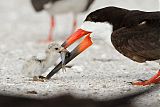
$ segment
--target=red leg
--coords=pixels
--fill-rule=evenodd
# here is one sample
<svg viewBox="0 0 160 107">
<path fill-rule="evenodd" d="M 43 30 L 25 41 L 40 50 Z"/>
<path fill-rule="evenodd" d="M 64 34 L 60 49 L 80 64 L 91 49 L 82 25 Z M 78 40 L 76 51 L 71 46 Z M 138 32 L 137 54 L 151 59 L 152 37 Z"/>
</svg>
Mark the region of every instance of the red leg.
<svg viewBox="0 0 160 107">
<path fill-rule="evenodd" d="M 146 81 L 134 82 L 131 84 L 136 85 L 142 85 L 142 86 L 154 84 L 160 82 L 160 71 L 159 69 L 158 73 L 148 80 Z"/>
<path fill-rule="evenodd" d="M 72 33 L 74 33 L 77 27 L 77 18 L 75 14 L 74 18 L 73 23 Z"/>
<path fill-rule="evenodd" d="M 43 40 L 39 42 L 42 42 L 49 43 L 53 41 L 53 35 L 52 35 L 54 30 L 55 24 L 54 18 L 55 17 L 51 16 L 50 21 L 50 28 L 47 40 Z"/>
<path fill-rule="evenodd" d="M 74 18 L 73 27 L 74 32 L 77 26 L 77 20 L 75 19 Z"/>
<path fill-rule="evenodd" d="M 52 36 L 55 24 L 53 15 L 50 20 L 51 20 L 50 25 L 50 29 L 48 37 L 48 41 L 53 41 L 53 37 Z"/>
</svg>

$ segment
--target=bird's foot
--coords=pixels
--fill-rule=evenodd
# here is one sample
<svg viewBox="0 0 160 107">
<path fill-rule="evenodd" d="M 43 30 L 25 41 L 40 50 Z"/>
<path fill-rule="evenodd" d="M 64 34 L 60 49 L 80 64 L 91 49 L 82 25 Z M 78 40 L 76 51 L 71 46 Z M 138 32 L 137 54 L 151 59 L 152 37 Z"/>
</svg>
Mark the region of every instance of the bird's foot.
<svg viewBox="0 0 160 107">
<path fill-rule="evenodd" d="M 142 81 L 131 82 L 132 85 L 143 86 L 150 85 L 154 83 L 154 81 L 152 81 L 152 82 L 148 80 L 144 81 L 146 80 Z"/>
<path fill-rule="evenodd" d="M 145 80 L 140 80 L 137 82 L 133 82 L 130 84 L 134 85 L 143 86 L 154 84 L 156 84 L 160 82 L 160 71 L 159 69 L 158 73 L 148 80 L 143 81 Z"/>
<path fill-rule="evenodd" d="M 33 81 L 37 81 L 44 82 L 47 80 L 45 77 L 41 76 L 34 76 L 33 79 Z"/>
</svg>

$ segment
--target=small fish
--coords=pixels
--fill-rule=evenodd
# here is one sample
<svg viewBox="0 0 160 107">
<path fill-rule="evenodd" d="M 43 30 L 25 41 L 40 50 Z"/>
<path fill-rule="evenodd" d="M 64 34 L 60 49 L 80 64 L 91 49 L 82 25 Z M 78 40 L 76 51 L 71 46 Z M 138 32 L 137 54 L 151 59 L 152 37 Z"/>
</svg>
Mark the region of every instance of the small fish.
<svg viewBox="0 0 160 107">
<path fill-rule="evenodd" d="M 67 52 L 65 48 L 64 50 L 62 50 L 60 54 L 62 62 L 62 70 L 63 72 L 67 70 L 66 69 L 65 66 L 66 68 L 65 63 L 65 58 L 67 54 L 68 50 Z"/>
</svg>

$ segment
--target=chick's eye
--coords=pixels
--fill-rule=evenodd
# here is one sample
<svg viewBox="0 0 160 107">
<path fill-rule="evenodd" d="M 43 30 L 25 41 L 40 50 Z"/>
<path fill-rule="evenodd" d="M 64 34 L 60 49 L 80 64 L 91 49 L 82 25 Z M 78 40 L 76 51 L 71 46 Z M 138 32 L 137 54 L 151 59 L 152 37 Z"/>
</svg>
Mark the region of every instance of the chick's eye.
<svg viewBox="0 0 160 107">
<path fill-rule="evenodd" d="M 55 48 L 55 50 L 58 50 L 58 48 Z"/>
</svg>

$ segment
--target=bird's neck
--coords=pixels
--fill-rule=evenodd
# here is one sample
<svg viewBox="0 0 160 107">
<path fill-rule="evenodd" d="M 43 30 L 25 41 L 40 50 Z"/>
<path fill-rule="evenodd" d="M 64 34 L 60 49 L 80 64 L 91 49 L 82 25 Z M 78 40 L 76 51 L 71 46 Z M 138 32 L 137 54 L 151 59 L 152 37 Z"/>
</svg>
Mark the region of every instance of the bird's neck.
<svg viewBox="0 0 160 107">
<path fill-rule="evenodd" d="M 110 18 L 109 16 L 106 22 L 110 23 L 113 27 L 113 31 L 118 29 L 124 26 L 123 25 L 122 23 L 124 19 L 124 16 L 127 14 L 123 13 L 121 14 L 120 14 L 113 16 L 111 14 Z"/>
</svg>

